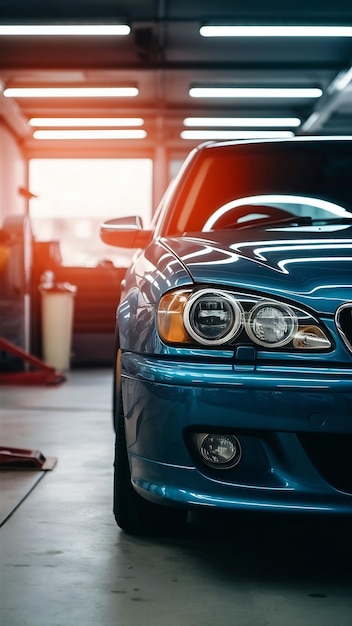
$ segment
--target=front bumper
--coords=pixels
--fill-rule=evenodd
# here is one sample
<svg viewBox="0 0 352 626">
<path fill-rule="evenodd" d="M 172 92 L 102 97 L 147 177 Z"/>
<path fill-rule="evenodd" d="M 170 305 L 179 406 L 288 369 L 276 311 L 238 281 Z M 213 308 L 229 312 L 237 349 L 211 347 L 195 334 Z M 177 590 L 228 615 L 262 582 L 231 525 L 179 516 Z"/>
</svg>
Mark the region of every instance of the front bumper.
<svg viewBox="0 0 352 626">
<path fill-rule="evenodd" d="M 193 362 L 122 353 L 122 384 L 127 443 L 133 484 L 140 493 L 149 499 L 163 504 L 230 508 L 299 510 L 352 513 L 352 467 L 352 461 L 340 463 L 342 454 L 352 459 L 352 372 L 347 369 L 340 370 L 277 367 L 239 367 L 231 362 Z M 236 468 L 219 470 L 206 467 L 193 448 L 190 433 L 195 432 L 231 432 L 239 437 L 242 447 L 242 460 Z M 304 436 L 317 441 L 332 442 L 325 459 L 317 459 L 304 444 Z M 342 471 L 351 473 L 340 482 L 337 475 Z"/>
</svg>

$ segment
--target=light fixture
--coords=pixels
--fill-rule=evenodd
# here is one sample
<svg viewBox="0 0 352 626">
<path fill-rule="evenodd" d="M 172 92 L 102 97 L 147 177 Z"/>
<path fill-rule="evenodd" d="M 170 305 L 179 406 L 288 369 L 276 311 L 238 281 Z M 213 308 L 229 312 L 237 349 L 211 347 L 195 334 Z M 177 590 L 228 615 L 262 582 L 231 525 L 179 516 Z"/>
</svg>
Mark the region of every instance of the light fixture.
<svg viewBox="0 0 352 626">
<path fill-rule="evenodd" d="M 92 129 L 81 129 L 79 130 L 38 130 L 34 131 L 33 136 L 34 139 L 44 140 L 75 140 L 116 139 L 144 139 L 147 135 L 146 131 L 141 129 Z"/>
<path fill-rule="evenodd" d="M 318 112 L 313 112 L 306 120 L 302 126 L 302 130 L 305 132 L 306 132 L 312 128 L 316 123 L 318 120 L 320 116 Z"/>
<path fill-rule="evenodd" d="M 144 118 L 87 118 L 81 117 L 79 118 L 33 118 L 29 119 L 29 124 L 33 127 L 42 127 L 67 128 L 72 127 L 76 128 L 78 127 L 82 128 L 91 127 L 119 127 L 142 126 L 144 122 Z"/>
<path fill-rule="evenodd" d="M 329 26 L 305 25 L 301 26 L 295 25 L 268 25 L 264 26 L 252 25 L 205 25 L 199 28 L 200 36 L 207 37 L 352 37 L 352 26 Z"/>
<path fill-rule="evenodd" d="M 33 97 L 38 98 L 77 98 L 84 97 L 88 98 L 103 97 L 135 97 L 139 93 L 138 88 L 134 87 L 15 87 L 11 88 L 6 88 L 3 93 L 4 97 L 23 98 L 29 98 Z"/>
<path fill-rule="evenodd" d="M 251 117 L 247 118 L 233 117 L 188 117 L 183 120 L 184 126 L 189 127 L 271 127 L 269 128 L 278 127 L 297 127 L 301 124 L 301 120 L 295 117 L 285 118 L 259 118 Z"/>
<path fill-rule="evenodd" d="M 289 138 L 294 136 L 293 131 L 237 131 L 229 130 L 231 131 L 223 130 L 185 130 L 180 133 L 180 138 L 187 140 L 197 140 L 201 141 L 210 140 L 220 140 L 243 139 L 255 139 L 278 138 Z"/>
<path fill-rule="evenodd" d="M 331 87 L 338 91 L 342 91 L 348 87 L 352 81 L 352 67 L 351 67 L 347 70 L 345 70 L 339 73 L 339 74 L 333 82 Z"/>
<path fill-rule="evenodd" d="M 28 25 L 8 25 L 0 24 L 0 36 L 125 36 L 130 34 L 131 30 L 130 26 L 123 24 L 58 24 L 42 25 L 38 24 Z"/>
<path fill-rule="evenodd" d="M 320 98 L 323 92 L 320 88 L 280 88 L 228 87 L 193 87 L 189 89 L 189 95 L 194 98 L 240 98 L 244 99 L 249 98 Z"/>
</svg>

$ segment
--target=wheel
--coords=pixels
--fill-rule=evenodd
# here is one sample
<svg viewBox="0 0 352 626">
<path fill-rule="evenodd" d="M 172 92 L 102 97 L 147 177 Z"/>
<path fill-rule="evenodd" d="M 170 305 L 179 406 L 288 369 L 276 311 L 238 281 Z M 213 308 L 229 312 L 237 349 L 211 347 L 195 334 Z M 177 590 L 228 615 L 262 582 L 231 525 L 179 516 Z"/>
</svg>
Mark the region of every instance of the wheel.
<svg viewBox="0 0 352 626">
<path fill-rule="evenodd" d="M 157 535 L 174 534 L 185 525 L 187 517 L 187 509 L 167 507 L 150 502 L 139 495 L 132 486 L 130 470 L 127 451 L 121 393 L 120 393 L 118 405 L 119 413 L 115 422 L 116 426 L 115 460 L 114 465 L 114 514 L 117 525 L 123 530 L 131 534 L 142 534 Z"/>
</svg>

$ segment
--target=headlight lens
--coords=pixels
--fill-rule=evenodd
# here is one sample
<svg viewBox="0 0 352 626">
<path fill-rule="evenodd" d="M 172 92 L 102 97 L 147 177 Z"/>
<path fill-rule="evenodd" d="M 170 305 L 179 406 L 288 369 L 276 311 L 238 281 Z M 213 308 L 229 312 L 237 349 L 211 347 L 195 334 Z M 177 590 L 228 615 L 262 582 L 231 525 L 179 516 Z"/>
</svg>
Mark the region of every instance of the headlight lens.
<svg viewBox="0 0 352 626">
<path fill-rule="evenodd" d="M 242 319 L 242 310 L 239 304 L 235 298 L 226 292 L 205 290 L 201 290 L 191 295 L 184 308 L 183 318 L 185 327 L 190 337 L 205 345 L 210 345 L 215 343 L 219 345 L 230 341 L 237 333 L 241 327 Z"/>
<path fill-rule="evenodd" d="M 276 347 L 282 346 L 290 342 L 296 331 L 298 326 L 298 321 L 296 315 L 289 307 L 271 302 L 263 302 L 258 304 L 250 311 L 247 323 L 247 333 L 257 344 L 267 347 L 275 346 Z"/>
</svg>

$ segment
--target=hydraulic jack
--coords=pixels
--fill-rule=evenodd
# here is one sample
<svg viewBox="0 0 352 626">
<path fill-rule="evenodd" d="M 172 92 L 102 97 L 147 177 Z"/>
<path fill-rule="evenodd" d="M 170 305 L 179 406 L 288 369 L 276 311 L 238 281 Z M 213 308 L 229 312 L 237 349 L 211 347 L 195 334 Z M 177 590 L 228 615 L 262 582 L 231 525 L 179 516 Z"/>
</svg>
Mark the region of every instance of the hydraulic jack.
<svg viewBox="0 0 352 626">
<path fill-rule="evenodd" d="M 0 349 L 13 355 L 21 359 L 26 364 L 36 369 L 28 369 L 24 371 L 14 372 L 8 372 L 0 373 L 0 384 L 7 385 L 43 384 L 54 385 L 60 384 L 66 380 L 64 375 L 45 363 L 40 359 L 30 354 L 14 344 L 0 337 Z"/>
</svg>

